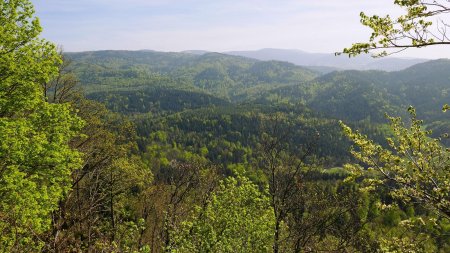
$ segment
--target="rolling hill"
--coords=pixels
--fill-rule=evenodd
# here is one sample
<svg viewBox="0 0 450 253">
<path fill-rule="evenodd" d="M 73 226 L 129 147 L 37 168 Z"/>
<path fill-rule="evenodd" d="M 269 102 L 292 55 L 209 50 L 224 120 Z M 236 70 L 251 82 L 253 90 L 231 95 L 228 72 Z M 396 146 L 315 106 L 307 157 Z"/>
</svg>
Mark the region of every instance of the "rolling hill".
<svg viewBox="0 0 450 253">
<path fill-rule="evenodd" d="M 388 57 L 377 59 L 371 57 L 367 55 L 363 55 L 356 57 L 350 58 L 344 55 L 336 56 L 332 53 L 327 54 L 321 53 L 310 53 L 299 50 L 279 49 L 273 49 L 267 48 L 265 49 L 250 51 L 238 51 L 224 52 L 227 54 L 246 57 L 266 61 L 271 60 L 286 61 L 298 65 L 312 67 L 325 73 L 330 72 L 330 70 L 374 70 L 395 71 L 404 69 L 416 64 L 428 61 L 425 59 L 412 59 Z"/>
</svg>

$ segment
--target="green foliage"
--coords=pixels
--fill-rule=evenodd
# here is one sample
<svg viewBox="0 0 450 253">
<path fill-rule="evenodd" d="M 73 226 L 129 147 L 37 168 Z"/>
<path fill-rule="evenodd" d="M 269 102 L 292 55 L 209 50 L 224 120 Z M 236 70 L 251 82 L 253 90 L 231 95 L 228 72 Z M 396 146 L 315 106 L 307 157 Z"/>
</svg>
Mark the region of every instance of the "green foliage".
<svg viewBox="0 0 450 253">
<path fill-rule="evenodd" d="M 401 51 L 408 48 L 415 47 L 419 48 L 421 47 L 435 45 L 450 44 L 446 32 L 447 22 L 438 19 L 447 14 L 450 9 L 448 5 L 448 1 L 442 0 L 395 0 L 394 4 L 404 9 L 405 14 L 393 19 L 389 14 L 383 17 L 376 15 L 368 16 L 362 11 L 360 15 L 362 24 L 373 30 L 368 42 L 358 43 L 353 44 L 352 47 L 343 49 L 343 53 L 353 56 L 378 49 L 396 49 Z M 385 56 L 389 53 L 385 50 L 377 53 L 375 56 Z M 433 23 L 433 18 L 437 18 L 438 22 Z"/>
<path fill-rule="evenodd" d="M 84 125 L 79 118 L 74 116 L 73 112 L 68 105 L 58 105 L 45 102 L 41 86 L 57 73 L 57 64 L 61 61 L 53 44 L 38 38 L 41 29 L 38 19 L 33 17 L 34 11 L 31 3 L 25 0 L 1 1 L 0 30 L 0 191 L 0 250 L 5 252 L 38 249 L 43 243 L 34 239 L 49 228 L 51 212 L 56 209 L 58 202 L 69 189 L 71 171 L 82 164 L 79 153 L 70 148 L 68 143 Z"/>
<path fill-rule="evenodd" d="M 251 182 L 248 178 L 238 175 L 235 177 L 228 177 L 221 182 L 217 191 L 212 194 L 208 203 L 204 206 L 197 206 L 192 218 L 182 223 L 182 228 L 178 231 L 174 232 L 174 243 L 169 249 L 170 252 L 270 252 L 271 250 L 274 221 L 273 211 L 270 206 L 267 192 L 261 192 L 256 185 Z"/>
<path fill-rule="evenodd" d="M 188 237 L 186 229 L 207 225 L 202 219 L 196 219 L 210 203 L 211 191 L 216 192 L 212 168 L 196 170 L 196 163 L 219 165 L 221 175 L 231 175 L 237 172 L 244 174 L 260 186 L 267 184 L 269 176 L 258 162 L 262 143 L 267 132 L 264 126 L 273 115 L 281 115 L 279 130 L 283 133 L 291 131 L 292 135 L 283 144 L 285 157 L 298 157 L 307 145 L 313 143 L 314 147 L 309 162 L 317 162 L 327 167 L 339 166 L 353 159 L 348 152 L 349 143 L 339 128 L 336 118 L 346 119 L 351 127 L 359 129 L 380 144 L 381 149 L 391 150 L 386 137 L 395 138 L 395 133 L 385 124 L 384 111 L 393 114 L 400 113 L 407 104 L 417 105 L 418 110 L 430 123 L 426 127 L 434 130 L 433 136 L 445 136 L 449 122 L 435 111 L 448 100 L 448 61 L 440 60 L 421 64 L 399 72 L 361 71 L 348 71 L 332 73 L 313 79 L 303 76 L 300 70 L 288 64 L 276 62 L 260 62 L 216 54 L 197 56 L 171 53 L 102 51 L 89 53 L 70 54 L 75 64 L 74 70 L 88 90 L 89 97 L 106 103 L 108 108 L 129 116 L 137 126 L 139 150 L 146 165 L 155 174 L 155 181 L 137 197 L 123 193 L 132 202 L 133 208 L 127 209 L 128 201 L 120 202 L 121 198 L 115 198 L 117 221 L 124 221 L 114 228 L 119 232 L 128 219 L 137 225 L 138 217 L 145 217 L 145 228 L 131 233 L 142 245 L 149 244 L 154 252 L 158 252 L 168 246 L 181 250 L 178 246 L 200 247 L 202 240 Z M 359 183 L 341 183 L 348 173 L 341 169 L 311 171 L 302 174 L 295 186 L 300 188 L 299 194 L 284 203 L 297 208 L 296 212 L 291 212 L 280 221 L 281 241 L 280 250 L 291 251 L 309 249 L 336 251 L 351 250 L 367 252 L 377 250 L 381 247 L 394 250 L 396 246 L 388 243 L 392 237 L 403 246 L 417 238 L 426 239 L 428 243 L 422 243 L 424 249 L 445 249 L 447 241 L 442 230 L 413 230 L 405 233 L 402 226 L 406 219 L 415 219 L 419 217 L 433 217 L 432 213 L 418 205 L 406 205 L 388 195 L 388 187 L 400 188 L 391 182 L 385 187 L 380 183 L 372 194 L 358 192 Z M 138 244 L 117 238 L 113 241 L 118 248 L 124 249 L 130 245 L 137 250 Z M 106 217 L 102 232 L 111 231 L 110 221 Z M 383 209 L 384 204 L 391 206 L 400 205 L 393 211 Z M 285 177 L 286 182 L 292 183 L 292 177 Z M 122 207 L 133 212 L 121 213 Z M 212 233 L 199 238 L 206 238 Z"/>
<path fill-rule="evenodd" d="M 101 91 L 92 93 L 87 96 L 89 98 L 101 102 L 113 111 L 125 114 L 143 113 L 162 114 L 173 113 L 191 109 L 195 109 L 205 107 L 209 107 L 229 105 L 230 103 L 225 100 L 205 93 L 185 90 L 172 89 L 165 87 L 167 88 L 147 88 L 137 91 L 133 90 L 121 91 L 115 91 L 107 92 Z"/>
<path fill-rule="evenodd" d="M 99 52 L 71 53 L 65 55 L 73 60 L 72 68 L 86 90 L 89 98 L 106 103 L 109 109 L 126 114 L 150 113 L 155 114 L 169 114 L 194 109 L 222 106 L 239 103 L 286 104 L 301 104 L 328 117 L 350 121 L 369 121 L 379 123 L 385 123 L 384 113 L 403 115 L 403 108 L 411 105 L 415 106 L 420 114 L 429 122 L 442 119 L 437 110 L 450 99 L 447 74 L 450 70 L 448 60 L 438 60 L 416 65 L 408 69 L 396 72 L 368 71 L 351 71 L 333 72 L 322 76 L 291 64 L 276 61 L 262 62 L 240 57 L 217 54 L 194 55 L 183 53 L 170 53 L 139 51 L 97 51 Z M 121 74 L 128 71 L 136 71 L 133 75 Z"/>
<path fill-rule="evenodd" d="M 52 213 L 52 226 L 40 239 L 45 242 L 44 251 L 63 251 L 67 249 L 73 249 L 78 251 L 101 250 L 111 252 L 132 252 L 144 246 L 136 240 L 145 228 L 139 211 L 140 201 L 144 192 L 150 187 L 153 178 L 150 170 L 136 153 L 136 147 L 134 141 L 134 126 L 122 116 L 110 112 L 102 105 L 96 102 L 77 97 L 71 104 L 77 109 L 79 115 L 86 122 L 79 137 L 72 140 L 69 145 L 78 149 L 84 162 L 70 173 L 70 188 L 66 195 L 58 203 L 57 209 Z"/>
<path fill-rule="evenodd" d="M 79 166 L 81 162 L 79 154 L 68 147 L 69 140 L 74 136 L 76 130 L 81 128 L 81 123 L 78 118 L 74 118 L 70 111 L 65 106 L 47 105 L 45 107 L 23 119 L 0 119 L 0 134 L 1 144 L 0 153 L 2 157 L 1 166 L 1 178 L 0 185 L 1 207 L 0 212 L 2 216 L 1 222 L 2 226 L 1 232 L 7 236 L 2 241 L 6 243 L 10 242 L 19 243 L 15 240 L 21 240 L 20 236 L 31 236 L 30 230 L 35 233 L 41 233 L 48 229 L 50 220 L 49 213 L 55 209 L 58 202 L 69 188 L 71 171 Z"/>
<path fill-rule="evenodd" d="M 395 137 L 387 139 L 390 149 L 384 148 L 370 140 L 365 136 L 352 130 L 341 122 L 341 125 L 345 133 L 356 145 L 360 149 L 352 151 L 352 154 L 360 161 L 369 166 L 367 169 L 367 173 L 376 172 L 380 177 L 369 176 L 365 180 L 369 187 L 373 187 L 382 183 L 386 184 L 395 183 L 391 190 L 393 196 L 398 199 L 407 203 L 415 202 L 417 201 L 428 207 L 432 208 L 443 215 L 450 217 L 450 203 L 449 199 L 450 189 L 450 154 L 449 149 L 442 146 L 439 139 L 433 139 L 429 137 L 430 131 L 424 130 L 422 121 L 417 119 L 415 109 L 410 106 L 409 111 L 411 118 L 411 125 L 409 128 L 405 127 L 400 118 L 388 117 L 391 123 L 391 128 Z M 348 165 L 347 168 L 352 172 L 354 177 L 359 177 L 365 175 L 366 171 L 359 165 Z"/>
<path fill-rule="evenodd" d="M 414 106 L 422 117 L 430 123 L 438 120 L 444 121 L 439 109 L 450 100 L 450 92 L 448 84 L 448 74 L 450 70 L 450 60 L 442 59 L 415 65 L 405 70 L 394 72 L 370 71 L 343 71 L 330 73 L 319 77 L 305 85 L 288 86 L 274 89 L 271 93 L 293 102 L 301 99 L 302 103 L 312 110 L 322 113 L 327 117 L 332 117 L 350 122 L 359 121 L 369 121 L 373 123 L 386 123 L 384 114 L 407 116 L 404 109 L 410 105 Z"/>
<path fill-rule="evenodd" d="M 445 112 L 448 110 L 450 110 L 450 106 L 447 104 L 446 103 L 443 107 L 442 111 Z"/>
<path fill-rule="evenodd" d="M 134 91 L 138 93 L 143 90 L 163 88 L 175 89 L 181 91 L 186 90 L 198 93 L 207 93 L 223 99 L 228 99 L 234 101 L 239 101 L 250 95 L 259 94 L 263 91 L 288 84 L 294 84 L 312 79 L 318 75 L 311 70 L 288 63 L 276 62 L 259 62 L 255 60 L 234 56 L 212 53 L 201 55 L 196 55 L 185 53 L 168 53 L 144 51 L 100 51 L 96 52 L 72 53 L 66 55 L 74 61 L 73 70 L 78 77 L 88 93 L 94 92 L 117 91 Z"/>
<path fill-rule="evenodd" d="M 51 43 L 38 38 L 41 28 L 29 0 L 0 1 L 0 252 L 63 252 L 67 251 L 138 252 L 279 252 L 328 251 L 336 252 L 419 251 L 449 251 L 449 152 L 445 140 L 449 122 L 434 110 L 449 100 L 448 77 L 450 62 L 441 60 L 418 65 L 400 72 L 355 71 L 335 72 L 319 77 L 316 72 L 287 63 L 273 61 L 265 62 L 214 53 L 199 55 L 176 53 L 109 51 L 65 54 L 63 63 Z M 356 54 L 393 41 L 379 39 L 399 32 L 426 31 L 430 26 L 427 20 L 426 1 L 395 1 L 399 6 L 407 7 L 408 15 L 396 20 L 362 15 L 363 23 L 375 30 L 370 44 L 358 45 L 347 53 Z M 399 118 L 389 117 L 391 130 L 384 125 L 383 112 L 397 113 L 408 104 L 414 104 L 430 123 L 426 126 L 416 118 L 415 110 L 410 107 L 411 123 L 407 128 Z M 352 128 L 362 129 L 367 137 L 342 124 L 346 135 L 359 147 L 351 152 L 362 164 L 328 169 L 352 160 L 346 149 L 349 145 L 334 118 L 348 119 Z M 106 104 L 87 100 L 77 87 L 78 77 L 91 98 Z M 423 46 L 431 40 L 420 38 L 412 42 L 413 46 Z M 381 146 L 369 140 L 389 137 Z M 353 182 L 343 181 L 348 175 L 359 180 Z M 359 191 L 363 185 L 374 192 Z M 420 23 L 410 23 L 417 17 Z"/>
<path fill-rule="evenodd" d="M 204 108 L 195 110 L 188 110 L 181 113 L 156 117 L 141 116 L 136 118 L 138 133 L 141 138 L 139 142 L 141 150 L 146 151 L 148 146 L 156 142 L 160 145 L 167 144 L 171 145 L 175 144 L 180 148 L 193 153 L 201 154 L 212 162 L 225 165 L 242 163 L 247 164 L 252 162 L 259 155 L 255 152 L 261 144 L 262 125 L 278 111 L 287 118 L 281 125 L 286 129 L 292 129 L 294 135 L 289 141 L 289 151 L 294 153 L 296 148 L 306 143 L 313 141 L 317 131 L 321 136 L 317 141 L 314 154 L 323 158 L 324 163 L 331 165 L 340 165 L 351 157 L 348 151 L 349 144 L 340 131 L 337 121 L 317 117 L 302 106 L 286 105 L 277 106 L 271 105 L 256 105 L 247 105 Z M 364 128 L 374 136 L 383 135 L 367 124 L 356 124 L 360 127 Z M 155 140 L 153 134 L 163 131 L 167 137 L 166 141 Z M 205 147 L 209 152 L 203 152 Z"/>
</svg>

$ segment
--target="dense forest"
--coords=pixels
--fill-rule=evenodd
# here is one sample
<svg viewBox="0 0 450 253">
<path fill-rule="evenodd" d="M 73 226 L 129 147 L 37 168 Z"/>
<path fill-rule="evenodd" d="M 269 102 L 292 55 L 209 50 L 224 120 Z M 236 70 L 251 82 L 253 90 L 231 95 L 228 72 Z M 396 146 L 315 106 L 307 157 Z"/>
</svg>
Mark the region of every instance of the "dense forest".
<svg viewBox="0 0 450 253">
<path fill-rule="evenodd" d="M 265 61 L 218 53 L 173 53 L 150 51 L 99 51 L 75 53 L 62 52 L 53 44 L 39 37 L 41 27 L 29 0 L 0 1 L 0 252 L 344 252 L 450 252 L 450 119 L 448 114 L 450 98 L 450 59 L 427 61 L 399 71 L 318 71 L 318 67 L 299 66 L 282 61 Z"/>
</svg>

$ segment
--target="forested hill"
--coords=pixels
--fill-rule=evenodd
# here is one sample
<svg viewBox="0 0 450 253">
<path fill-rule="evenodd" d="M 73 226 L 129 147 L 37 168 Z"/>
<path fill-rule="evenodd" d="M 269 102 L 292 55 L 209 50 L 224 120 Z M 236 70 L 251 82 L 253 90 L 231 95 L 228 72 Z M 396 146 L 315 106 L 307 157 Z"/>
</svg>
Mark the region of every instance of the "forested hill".
<svg viewBox="0 0 450 253">
<path fill-rule="evenodd" d="M 288 63 L 275 61 L 260 61 L 243 57 L 212 53 L 195 54 L 191 53 L 170 53 L 151 51 L 94 51 L 96 52 L 66 53 L 73 62 L 72 69 L 91 98 L 105 102 L 117 111 L 134 112 L 144 112 L 164 110 L 172 112 L 205 107 L 226 105 L 231 102 L 242 103 L 253 101 L 263 102 L 284 101 L 303 104 L 327 117 L 353 121 L 368 120 L 374 122 L 385 122 L 384 114 L 401 115 L 410 104 L 416 107 L 420 116 L 435 121 L 442 117 L 438 109 L 449 100 L 450 78 L 450 60 L 436 60 L 418 64 L 404 70 L 395 72 L 373 71 L 337 71 L 322 75 L 318 72 Z"/>
<path fill-rule="evenodd" d="M 442 59 L 418 64 L 404 70 L 395 72 L 371 71 L 344 71 L 334 72 L 321 76 L 310 82 L 305 86 L 300 85 L 280 88 L 271 91 L 281 97 L 287 98 L 291 101 L 296 101 L 301 97 L 309 107 L 330 117 L 353 121 L 368 120 L 374 122 L 381 122 L 385 120 L 384 114 L 398 115 L 404 113 L 406 108 L 411 105 L 416 107 L 420 116 L 428 120 L 437 120 L 443 116 L 439 109 L 450 99 L 450 60 Z"/>
<path fill-rule="evenodd" d="M 208 159 L 218 163 L 243 162 L 250 151 L 256 148 L 261 139 L 253 123 L 266 121 L 261 115 L 271 118 L 276 111 L 282 113 L 292 125 L 308 132 L 305 139 L 294 140 L 293 147 L 312 140 L 316 130 L 322 137 L 316 150 L 317 156 L 326 159 L 327 164 L 340 165 L 350 157 L 347 151 L 349 143 L 344 141 L 338 125 L 338 119 L 352 124 L 379 141 L 386 121 L 385 113 L 396 116 L 406 116 L 406 108 L 411 105 L 417 108 L 419 117 L 427 120 L 429 128 L 434 129 L 436 135 L 447 132 L 450 124 L 440 111 L 443 104 L 450 100 L 450 60 L 437 60 L 419 64 L 398 72 L 372 71 L 337 71 L 322 75 L 317 72 L 285 62 L 255 60 L 242 57 L 211 53 L 194 54 L 190 53 L 169 53 L 149 51 L 99 51 L 67 54 L 72 61 L 71 67 L 86 91 L 88 97 L 106 104 L 109 109 L 134 117 L 141 137 L 139 144 L 142 151 L 153 141 L 152 133 L 163 133 L 166 144 L 176 143 L 195 153 L 201 152 L 201 147 L 209 150 Z"/>
<path fill-rule="evenodd" d="M 173 88 L 208 93 L 223 98 L 233 100 L 245 94 L 270 89 L 284 85 L 291 85 L 311 80 L 318 76 L 317 72 L 288 63 L 275 61 L 263 62 L 246 58 L 213 53 L 198 55 L 187 53 L 168 53 L 149 51 L 95 51 L 97 52 L 67 53 L 68 57 L 73 60 L 73 69 L 88 93 L 97 91 L 140 90 L 150 88 Z"/>
<path fill-rule="evenodd" d="M 61 54 L 55 45 L 39 36 L 42 30 L 30 0 L 0 1 L 0 252 L 124 252 L 147 253 L 244 252 L 255 253 L 342 252 L 450 252 L 450 119 L 445 112 L 450 110 L 450 60 L 440 60 L 423 63 L 397 72 L 371 71 L 333 71 L 329 68 L 310 68 L 279 61 L 262 61 L 236 56 L 198 51 L 171 53 L 148 51 L 103 51 Z M 371 28 L 384 30 L 385 18 L 369 17 Z M 416 6 L 416 1 L 397 1 L 400 6 Z M 414 8 L 416 15 L 428 17 L 422 8 Z M 356 44 L 356 50 L 366 51 L 364 45 Z M 423 30 L 427 23 L 418 22 Z"/>
</svg>

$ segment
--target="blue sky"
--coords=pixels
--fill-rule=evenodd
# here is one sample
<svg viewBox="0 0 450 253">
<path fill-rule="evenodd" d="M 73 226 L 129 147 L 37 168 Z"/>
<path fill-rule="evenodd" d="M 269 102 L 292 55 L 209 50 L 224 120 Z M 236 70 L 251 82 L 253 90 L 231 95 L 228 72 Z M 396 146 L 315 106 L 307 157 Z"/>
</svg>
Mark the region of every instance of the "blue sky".
<svg viewBox="0 0 450 253">
<path fill-rule="evenodd" d="M 363 9 L 367 14 L 401 13 L 393 5 L 393 0 L 347 0 L 343 1 L 331 0 L 126 0 L 35 0 L 33 2 L 44 29 L 43 37 L 63 46 L 66 51 L 80 51 L 110 49 L 125 49 L 129 50 L 150 49 L 162 51 L 177 51 L 198 49 L 214 51 L 249 50 L 268 48 L 298 49 L 311 52 L 333 52 L 338 51 L 354 42 L 367 40 L 370 31 L 359 24 L 359 14 Z M 450 50 L 438 47 L 418 50 L 411 50 L 398 56 L 435 58 L 450 57 Z"/>
</svg>

